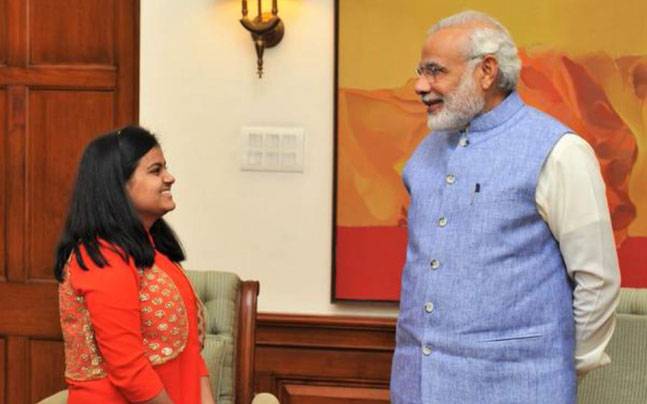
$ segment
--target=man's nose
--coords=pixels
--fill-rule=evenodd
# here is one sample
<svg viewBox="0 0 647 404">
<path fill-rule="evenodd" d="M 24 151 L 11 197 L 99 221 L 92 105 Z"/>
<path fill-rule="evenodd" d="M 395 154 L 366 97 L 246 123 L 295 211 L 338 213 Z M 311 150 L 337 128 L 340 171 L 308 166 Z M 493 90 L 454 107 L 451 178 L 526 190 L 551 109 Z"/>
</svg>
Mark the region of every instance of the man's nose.
<svg viewBox="0 0 647 404">
<path fill-rule="evenodd" d="M 416 81 L 414 86 L 415 92 L 419 95 L 423 95 L 429 93 L 431 90 L 430 84 L 428 80 L 423 76 L 419 76 Z"/>
</svg>

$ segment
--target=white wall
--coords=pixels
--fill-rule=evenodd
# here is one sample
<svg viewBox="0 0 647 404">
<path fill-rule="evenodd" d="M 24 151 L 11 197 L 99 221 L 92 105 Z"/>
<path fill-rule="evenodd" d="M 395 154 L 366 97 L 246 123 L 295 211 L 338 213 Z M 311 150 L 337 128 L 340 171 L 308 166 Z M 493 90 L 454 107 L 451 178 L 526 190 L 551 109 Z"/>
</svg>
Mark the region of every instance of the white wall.
<svg viewBox="0 0 647 404">
<path fill-rule="evenodd" d="M 240 0 L 143 0 L 141 4 L 141 33 L 140 122 L 160 135 L 170 168 L 177 178 L 174 194 L 178 207 L 168 218 L 184 243 L 188 257 L 185 267 L 196 269 L 234 270 L 242 279 L 256 279 L 261 282 L 260 311 L 327 314 L 396 315 L 393 305 L 330 304 L 331 273 L 333 129 L 334 0 L 283 0 L 279 2 L 280 15 L 286 26 L 285 38 L 277 47 L 266 51 L 264 79 L 260 80 L 255 77 L 256 57 L 250 36 L 240 25 Z M 240 127 L 251 125 L 288 126 L 304 127 L 306 133 L 305 171 L 298 174 L 240 171 Z"/>
</svg>

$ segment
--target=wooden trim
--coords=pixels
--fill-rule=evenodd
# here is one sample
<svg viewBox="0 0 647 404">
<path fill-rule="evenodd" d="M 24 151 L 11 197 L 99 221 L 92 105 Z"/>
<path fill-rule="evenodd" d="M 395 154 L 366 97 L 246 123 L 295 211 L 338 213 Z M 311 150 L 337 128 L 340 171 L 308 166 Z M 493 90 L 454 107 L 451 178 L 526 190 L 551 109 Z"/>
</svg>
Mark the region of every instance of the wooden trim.
<svg viewBox="0 0 647 404">
<path fill-rule="evenodd" d="M 257 322 L 261 325 L 276 325 L 289 327 L 328 328 L 374 330 L 384 329 L 385 330 L 391 330 L 395 327 L 396 319 L 392 318 L 379 317 L 359 316 L 318 315 L 293 314 L 260 312 L 257 317 Z"/>
<path fill-rule="evenodd" d="M 52 65 L 40 65 L 27 68 L 19 67 L 4 67 L 0 68 L 0 86 L 5 85 L 15 85 L 20 84 L 25 85 L 31 88 L 38 87 L 62 88 L 67 89 L 86 89 L 109 90 L 115 89 L 117 82 L 117 70 L 114 66 L 102 65 L 90 66 L 86 65 L 82 66 Z"/>
<path fill-rule="evenodd" d="M 257 346 L 268 346 L 335 349 L 346 349 L 380 351 L 390 351 L 394 349 L 395 318 L 347 316 L 317 315 L 303 315 L 272 313 L 259 313 L 257 320 Z"/>
<path fill-rule="evenodd" d="M 257 297 L 259 293 L 259 282 L 255 281 L 242 281 L 240 289 L 239 321 L 237 340 L 236 355 L 237 357 L 235 370 L 236 374 L 236 381 L 235 385 L 236 393 L 236 404 L 247 404 L 251 403 L 254 393 L 254 370 L 256 323 Z"/>
</svg>

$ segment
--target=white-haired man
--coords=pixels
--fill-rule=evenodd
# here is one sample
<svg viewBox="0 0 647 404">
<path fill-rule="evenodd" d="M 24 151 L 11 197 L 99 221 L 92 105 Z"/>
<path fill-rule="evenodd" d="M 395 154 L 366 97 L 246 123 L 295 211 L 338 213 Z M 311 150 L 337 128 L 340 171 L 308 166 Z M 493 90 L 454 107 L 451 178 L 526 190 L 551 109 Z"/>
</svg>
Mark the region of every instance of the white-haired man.
<svg viewBox="0 0 647 404">
<path fill-rule="evenodd" d="M 407 257 L 402 279 L 401 301 L 391 379 L 392 403 L 525 403 L 576 403 L 576 377 L 609 362 L 604 350 L 615 328 L 614 312 L 619 292 L 619 271 L 604 186 L 593 150 L 586 142 L 556 120 L 524 104 L 515 91 L 520 69 L 516 47 L 504 26 L 485 14 L 469 11 L 442 20 L 431 28 L 422 48 L 416 90 L 428 110 L 428 124 L 434 131 L 423 140 L 406 165 L 403 178 L 411 197 Z"/>
</svg>

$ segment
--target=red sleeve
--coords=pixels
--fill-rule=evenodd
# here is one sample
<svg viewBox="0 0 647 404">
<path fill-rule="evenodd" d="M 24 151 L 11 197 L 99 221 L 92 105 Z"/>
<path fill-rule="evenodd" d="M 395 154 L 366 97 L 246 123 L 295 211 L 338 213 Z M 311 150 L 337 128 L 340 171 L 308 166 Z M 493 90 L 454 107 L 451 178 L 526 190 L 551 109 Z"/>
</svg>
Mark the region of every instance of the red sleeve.
<svg viewBox="0 0 647 404">
<path fill-rule="evenodd" d="M 90 271 L 81 270 L 74 258 L 70 265 L 70 280 L 73 287 L 83 295 L 89 312 L 98 347 L 105 362 L 109 379 L 129 401 L 134 402 L 150 400 L 161 392 L 164 386 L 148 359 L 144 356 L 139 299 L 139 291 L 136 270 L 115 253 L 103 247 L 102 251 L 109 265 L 102 268 L 97 267 L 87 254 L 83 254 L 84 262 Z"/>
</svg>

